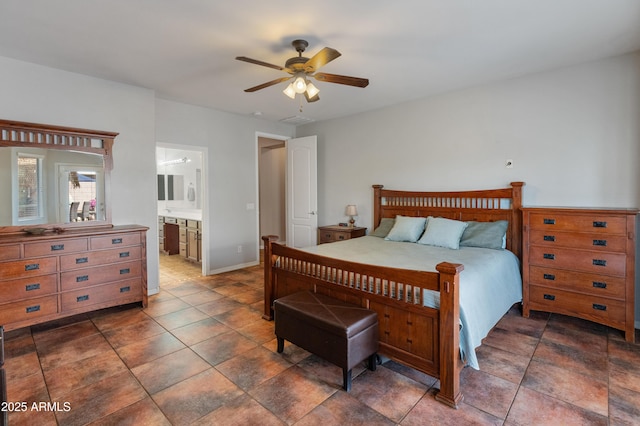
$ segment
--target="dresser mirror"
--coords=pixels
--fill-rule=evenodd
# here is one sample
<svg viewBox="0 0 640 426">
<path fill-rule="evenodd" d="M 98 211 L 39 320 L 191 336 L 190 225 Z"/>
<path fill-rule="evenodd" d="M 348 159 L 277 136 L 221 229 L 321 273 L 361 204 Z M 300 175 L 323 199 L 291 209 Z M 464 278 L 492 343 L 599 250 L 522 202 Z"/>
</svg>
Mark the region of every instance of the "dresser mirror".
<svg viewBox="0 0 640 426">
<path fill-rule="evenodd" d="M 109 200 L 109 179 L 112 166 L 111 149 L 116 133 L 11 121 L 0 120 L 0 179 L 8 184 L 0 185 L 0 232 L 11 232 L 87 226 L 103 226 L 111 224 Z"/>
</svg>

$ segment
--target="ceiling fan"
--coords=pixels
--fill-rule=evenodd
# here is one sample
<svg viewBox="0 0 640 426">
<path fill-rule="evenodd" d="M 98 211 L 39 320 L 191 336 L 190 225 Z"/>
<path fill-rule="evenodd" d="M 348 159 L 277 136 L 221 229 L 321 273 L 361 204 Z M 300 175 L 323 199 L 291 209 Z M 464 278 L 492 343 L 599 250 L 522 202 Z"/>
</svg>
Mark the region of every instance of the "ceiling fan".
<svg viewBox="0 0 640 426">
<path fill-rule="evenodd" d="M 365 88 L 369 83 L 369 79 L 332 74 L 317 72 L 318 69 L 342 55 L 337 50 L 327 47 L 324 48 L 316 54 L 310 59 L 302 56 L 302 54 L 308 46 L 308 42 L 304 40 L 299 39 L 293 41 L 291 44 L 298 53 L 298 57 L 293 57 L 287 60 L 284 67 L 241 56 L 235 57 L 238 60 L 287 72 L 290 76 L 283 77 L 243 90 L 246 92 L 253 92 L 293 79 L 284 91 L 286 95 L 295 100 L 296 94 L 303 94 L 308 102 L 314 102 L 319 100 L 319 90 L 307 78 L 312 77 L 319 81 L 323 82 L 334 83 Z"/>
</svg>

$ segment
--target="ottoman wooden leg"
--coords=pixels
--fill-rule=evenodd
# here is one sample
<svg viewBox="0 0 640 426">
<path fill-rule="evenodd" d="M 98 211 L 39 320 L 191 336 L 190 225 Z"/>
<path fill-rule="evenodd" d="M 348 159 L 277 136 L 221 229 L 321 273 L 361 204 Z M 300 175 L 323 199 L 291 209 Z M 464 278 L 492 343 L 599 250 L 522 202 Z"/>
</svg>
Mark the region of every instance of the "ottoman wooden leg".
<svg viewBox="0 0 640 426">
<path fill-rule="evenodd" d="M 278 353 L 282 353 L 284 348 L 284 338 L 277 337 L 277 351 Z"/>
<path fill-rule="evenodd" d="M 351 370 L 343 369 L 343 389 L 347 392 L 349 392 L 351 388 L 352 371 Z"/>
<path fill-rule="evenodd" d="M 375 353 L 368 357 L 368 369 L 371 371 L 376 371 L 378 357 L 379 356 Z"/>
</svg>

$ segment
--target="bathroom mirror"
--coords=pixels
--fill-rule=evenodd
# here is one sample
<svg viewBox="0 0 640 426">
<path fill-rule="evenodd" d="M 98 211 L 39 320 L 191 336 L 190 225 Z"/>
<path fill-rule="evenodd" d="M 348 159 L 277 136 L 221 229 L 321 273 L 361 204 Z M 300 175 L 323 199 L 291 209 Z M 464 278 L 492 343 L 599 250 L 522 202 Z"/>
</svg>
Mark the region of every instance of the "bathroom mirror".
<svg viewBox="0 0 640 426">
<path fill-rule="evenodd" d="M 111 224 L 109 201 L 109 179 L 112 166 L 111 149 L 116 133 L 46 125 L 0 120 L 0 179 L 8 184 L 0 186 L 0 232 L 13 232 L 38 226 L 49 229 L 56 227 L 61 228 L 84 226 L 103 226 Z"/>
</svg>

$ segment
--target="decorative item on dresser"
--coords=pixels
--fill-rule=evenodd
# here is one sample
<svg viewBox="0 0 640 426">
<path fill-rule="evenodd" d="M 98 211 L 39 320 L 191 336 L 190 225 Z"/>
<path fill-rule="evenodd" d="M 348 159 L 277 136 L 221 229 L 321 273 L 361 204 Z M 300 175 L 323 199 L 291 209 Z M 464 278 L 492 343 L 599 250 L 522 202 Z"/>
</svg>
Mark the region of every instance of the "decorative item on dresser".
<svg viewBox="0 0 640 426">
<path fill-rule="evenodd" d="M 366 233 L 366 227 L 345 226 L 333 225 L 325 226 L 318 227 L 318 238 L 319 244 L 341 241 L 364 236 Z"/>
<path fill-rule="evenodd" d="M 0 161 L 10 175 L 12 184 L 6 200 L 0 197 L 0 318 L 0 329 L 11 330 L 81 313 L 134 302 L 147 306 L 147 278 L 146 237 L 147 227 L 136 225 L 113 226 L 111 219 L 109 184 L 112 167 L 112 149 L 117 133 L 40 124 L 0 120 Z M 87 204 L 94 207 L 91 220 L 71 221 L 77 217 L 70 217 L 70 175 L 89 167 L 96 173 L 91 188 L 96 188 L 95 197 Z M 30 170 L 33 179 L 17 179 L 21 152 L 38 160 Z M 60 169 L 59 164 L 73 164 L 73 169 Z M 25 187 L 28 197 L 21 196 Z"/>
<path fill-rule="evenodd" d="M 634 342 L 635 232 L 637 209 L 542 208 L 523 208 L 523 316 L 529 317 L 531 309 L 574 316 L 606 325 L 624 332 L 626 341 Z"/>
</svg>

